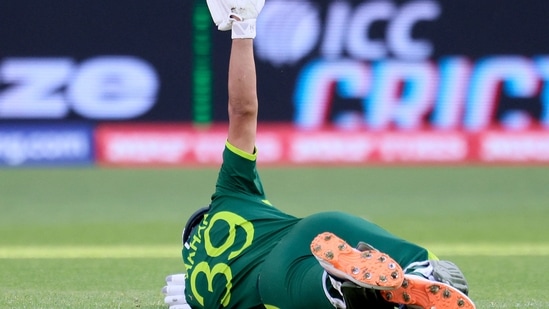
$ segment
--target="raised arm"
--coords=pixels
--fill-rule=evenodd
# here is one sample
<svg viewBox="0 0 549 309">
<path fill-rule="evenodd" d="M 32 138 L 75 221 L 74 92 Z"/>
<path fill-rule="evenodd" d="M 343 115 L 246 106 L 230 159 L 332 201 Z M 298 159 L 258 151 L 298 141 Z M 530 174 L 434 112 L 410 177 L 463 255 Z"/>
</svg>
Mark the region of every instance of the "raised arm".
<svg viewBox="0 0 549 309">
<path fill-rule="evenodd" d="M 228 142 L 243 151 L 253 153 L 255 148 L 258 108 L 258 103 L 256 85 L 256 74 L 253 47 L 253 40 L 256 35 L 256 20 L 264 5 L 266 0 L 207 0 L 207 4 L 214 22 L 219 30 L 226 31 L 231 30 L 232 43 L 228 79 L 228 107 L 229 123 Z"/>
<path fill-rule="evenodd" d="M 256 87 L 256 74 L 253 50 L 253 39 L 246 38 L 242 39 L 235 38 L 232 42 L 232 46 L 229 66 L 228 87 L 228 108 L 229 122 L 228 141 L 234 146 L 248 153 L 253 153 L 255 145 L 257 124 L 258 107 L 258 103 Z"/>
</svg>

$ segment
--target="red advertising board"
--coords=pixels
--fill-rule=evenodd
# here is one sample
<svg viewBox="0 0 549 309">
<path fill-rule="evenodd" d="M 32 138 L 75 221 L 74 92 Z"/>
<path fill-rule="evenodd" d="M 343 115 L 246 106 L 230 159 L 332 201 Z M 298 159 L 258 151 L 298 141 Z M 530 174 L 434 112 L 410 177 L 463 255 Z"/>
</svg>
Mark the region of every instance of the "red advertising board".
<svg viewBox="0 0 549 309">
<path fill-rule="evenodd" d="M 431 163 L 450 164 L 479 163 L 500 164 L 549 163 L 549 132 L 535 129 L 525 131 L 507 132 L 496 129 L 475 133 L 468 133 L 460 131 L 391 131 L 373 132 L 364 130 L 360 131 L 343 131 L 338 129 L 328 128 L 313 131 L 297 130 L 289 125 L 278 125 L 273 124 L 260 126 L 257 142 L 259 153 L 259 163 L 266 165 L 292 164 L 297 165 L 352 165 L 375 164 L 418 164 Z M 98 164 L 105 166 L 212 166 L 221 164 L 221 154 L 226 137 L 226 125 L 218 125 L 205 128 L 194 127 L 189 125 L 119 124 L 110 125 L 106 124 L 98 127 L 96 138 L 96 149 Z"/>
</svg>

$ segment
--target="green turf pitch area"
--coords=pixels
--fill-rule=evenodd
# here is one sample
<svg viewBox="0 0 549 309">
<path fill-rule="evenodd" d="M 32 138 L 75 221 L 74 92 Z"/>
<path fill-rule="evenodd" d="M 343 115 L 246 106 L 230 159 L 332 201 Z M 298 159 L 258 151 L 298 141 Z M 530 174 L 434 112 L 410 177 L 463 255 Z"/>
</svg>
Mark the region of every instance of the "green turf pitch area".
<svg viewBox="0 0 549 309">
<path fill-rule="evenodd" d="M 180 236 L 183 221 L 196 207 L 206 204 L 213 190 L 217 169 L 148 169 L 138 170 L 70 169 L 64 170 L 42 169 L 38 170 L 0 170 L 0 308 L 164 308 L 160 291 L 166 274 L 181 271 L 183 266 L 180 257 Z M 549 221 L 549 167 L 371 167 L 367 168 L 276 168 L 260 169 L 266 191 L 271 202 L 280 208 L 299 216 L 319 211 L 338 209 L 354 213 L 371 219 L 399 235 L 429 247 L 442 258 L 452 259 L 460 265 L 470 281 L 471 295 L 479 308 L 549 308 Z"/>
</svg>

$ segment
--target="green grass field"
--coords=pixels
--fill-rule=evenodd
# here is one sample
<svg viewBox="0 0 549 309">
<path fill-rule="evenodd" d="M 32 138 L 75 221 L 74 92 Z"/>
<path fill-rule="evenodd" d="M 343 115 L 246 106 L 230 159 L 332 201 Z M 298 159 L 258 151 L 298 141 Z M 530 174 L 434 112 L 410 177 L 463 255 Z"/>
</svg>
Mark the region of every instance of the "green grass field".
<svg viewBox="0 0 549 309">
<path fill-rule="evenodd" d="M 180 256 L 180 238 L 182 225 L 188 215 L 198 207 L 207 203 L 214 186 L 217 169 L 111 169 L 30 169 L 26 170 L 0 170 L 0 308 L 165 308 L 160 290 L 166 274 L 183 271 Z M 548 278 L 549 264 L 549 167 L 379 167 L 357 168 L 265 168 L 261 173 L 269 199 L 278 207 L 295 215 L 302 216 L 319 211 L 339 209 L 370 218 L 400 236 L 429 247 L 442 258 L 456 261 L 468 277 L 472 297 L 480 308 L 549 308 Z"/>
</svg>

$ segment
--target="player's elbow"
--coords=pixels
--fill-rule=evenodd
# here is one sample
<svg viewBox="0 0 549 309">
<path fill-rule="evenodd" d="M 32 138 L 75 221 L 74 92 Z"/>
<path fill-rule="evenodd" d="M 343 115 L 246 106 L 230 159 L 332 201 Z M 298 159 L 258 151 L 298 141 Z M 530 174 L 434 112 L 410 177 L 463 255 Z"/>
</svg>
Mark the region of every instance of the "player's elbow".
<svg viewBox="0 0 549 309">
<path fill-rule="evenodd" d="M 229 106 L 228 110 L 230 118 L 253 118 L 257 117 L 258 111 L 258 105 L 257 100 L 246 100 L 235 98 L 231 98 L 229 101 Z"/>
</svg>

